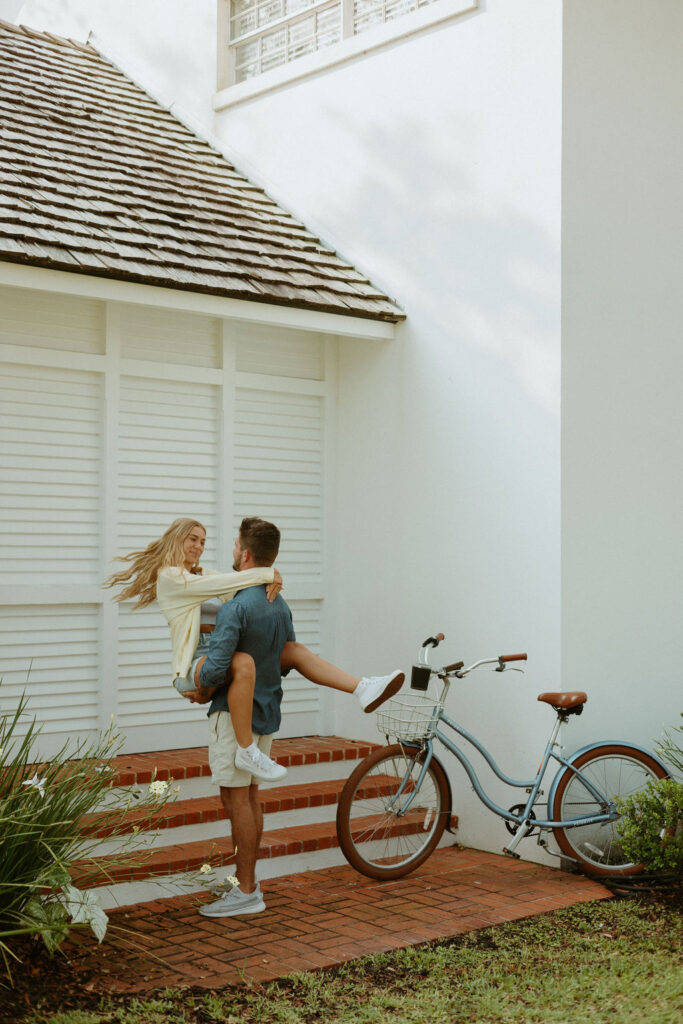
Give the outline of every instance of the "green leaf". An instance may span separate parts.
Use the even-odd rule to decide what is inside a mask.
[[[92,891],[81,891],[68,884],[63,890],[62,894],[58,897],[70,916],[74,924],[86,924],[90,926],[97,939],[101,943],[106,933],[108,922],[108,917],[100,905],[98,896]]]

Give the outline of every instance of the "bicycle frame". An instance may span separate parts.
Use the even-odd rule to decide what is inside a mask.
[[[438,739],[442,745],[456,757],[465,770],[477,796],[486,807],[498,816],[520,826],[507,849],[511,854],[527,832],[526,826],[547,830],[557,827],[567,828],[612,821],[620,816],[607,796],[555,749],[560,728],[565,723],[560,715],[551,732],[537,774],[533,779],[521,780],[511,778],[502,771],[484,745],[455,721],[445,714],[443,706],[451,683],[448,678],[436,673],[444,685],[440,700],[435,707],[427,737],[420,745],[426,750],[426,756],[412,793],[396,813],[399,818],[405,815],[420,789],[434,754],[434,739]],[[531,816],[551,758],[560,765],[549,791],[553,792],[560,775],[565,769],[571,770],[581,781],[588,791],[605,809],[604,813],[565,820],[541,819]],[[477,749],[498,778],[507,785],[527,790],[528,796],[523,811],[518,816],[498,805],[488,796],[480,782],[476,771],[463,751],[445,734],[437,728],[442,722]],[[401,796],[407,783],[406,777],[397,792],[394,801]],[[405,746],[417,745],[406,741]]]

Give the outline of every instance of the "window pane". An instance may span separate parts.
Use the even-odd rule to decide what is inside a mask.
[[[317,17],[317,31],[318,49],[331,45],[340,41],[341,37],[341,23],[339,6],[335,6],[318,12]]]
[[[259,25],[264,26],[282,17],[284,12],[281,0],[267,0],[267,2],[259,6]]]
[[[357,34],[368,29],[374,25],[382,23],[384,19],[382,0],[356,0],[354,7],[354,32]]]

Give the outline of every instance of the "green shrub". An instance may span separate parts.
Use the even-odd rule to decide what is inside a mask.
[[[671,764],[677,773],[683,775],[683,746],[680,744],[683,739],[683,726],[679,726],[670,731],[665,731],[662,738],[656,746],[657,753],[666,761]],[[681,716],[683,719],[683,712]]]
[[[36,763],[39,758],[35,745],[40,731],[34,717],[27,715],[27,698],[23,696],[13,714],[0,718],[0,941],[0,954],[8,971],[13,942],[19,935],[40,934],[49,950],[54,952],[74,925],[89,925],[100,941],[106,932],[107,918],[94,892],[80,891],[72,884],[70,864],[90,859],[99,841],[91,814],[106,800],[106,809],[97,821],[97,831],[104,828],[111,837],[124,834],[123,816],[135,799],[142,805],[158,808],[168,796],[166,783],[153,784],[145,798],[113,791],[111,760],[122,744],[112,727],[89,743],[65,744],[58,754],[45,763]],[[126,844],[136,842],[135,833],[125,839]],[[92,859],[92,871],[97,873],[97,861]],[[21,727],[26,719],[28,724],[23,736]],[[107,884],[104,876],[98,884]]]
[[[645,789],[617,803],[622,816],[616,826],[622,838],[622,847],[627,856],[635,863],[642,863],[647,871],[673,873],[683,877],[683,784],[672,779],[663,779],[648,783]]]

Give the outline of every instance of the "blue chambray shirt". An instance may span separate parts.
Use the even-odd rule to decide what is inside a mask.
[[[234,651],[242,651],[252,655],[256,668],[256,680],[253,709],[252,728],[257,735],[266,735],[277,732],[281,722],[280,706],[282,697],[280,658],[285,642],[296,640],[290,608],[280,594],[271,604],[267,599],[265,585],[241,590],[232,601],[224,603],[218,611],[215,630],[211,636],[208,652],[200,673],[200,685],[205,686],[223,685]],[[213,697],[208,714],[221,710],[228,711],[227,688],[223,686]]]

